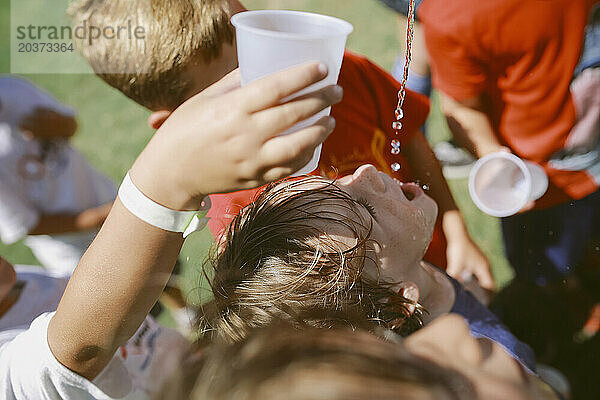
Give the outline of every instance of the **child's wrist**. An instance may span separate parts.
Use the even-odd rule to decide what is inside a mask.
[[[153,201],[163,206],[173,210],[188,211],[198,210],[201,206],[205,195],[201,194],[193,195],[182,186],[177,176],[169,176],[169,173],[164,171],[159,172],[155,172],[148,168],[138,167],[136,163],[129,173],[136,187],[147,197]]]
[[[148,224],[166,231],[183,233],[183,239],[192,233],[203,229],[208,221],[206,215],[210,207],[210,199],[206,196],[204,204],[193,210],[184,210],[185,205],[178,209],[169,208],[162,204],[158,203],[146,195],[133,181],[129,172],[125,177],[118,191],[118,197],[121,203],[134,216]],[[173,203],[171,198],[171,204],[178,204]]]

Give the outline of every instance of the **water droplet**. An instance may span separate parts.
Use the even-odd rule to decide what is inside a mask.
[[[399,120],[403,118],[404,114],[403,115],[403,110],[401,109],[397,109],[395,112],[396,119]]]
[[[400,170],[401,169],[401,165],[398,163],[393,163],[391,166],[392,170],[396,172]]]
[[[394,138],[391,142],[391,146],[395,148],[400,148],[401,146],[401,144],[399,140],[395,139]]]
[[[416,241],[417,239],[416,235],[412,235],[412,237],[411,237],[413,241]]]
[[[393,122],[392,127],[395,130],[401,130],[403,125],[402,124],[402,123],[398,121],[394,121],[396,122]]]
[[[400,148],[394,147],[391,150],[391,154],[396,155],[400,154],[401,151]]]
[[[424,184],[423,186],[422,184],[422,189],[425,191],[429,191],[430,189],[430,187],[428,185]]]

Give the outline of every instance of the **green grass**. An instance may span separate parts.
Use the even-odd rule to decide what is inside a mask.
[[[83,152],[90,162],[117,182],[122,178],[153,133],[146,122],[149,113],[92,75],[27,75],[32,81],[51,92],[62,101],[77,108],[79,114],[80,130],[74,141],[74,145]],[[386,68],[390,68],[399,47],[395,15],[375,0],[248,0],[245,5],[250,9],[263,8],[281,8],[314,11],[344,18],[352,23],[355,29],[348,42],[348,48],[366,55]],[[490,258],[496,278],[501,286],[511,278],[511,272],[502,254],[502,249],[497,221],[484,215],[475,208],[469,197],[465,180],[450,182],[456,199],[464,214],[473,237]],[[187,286],[193,298],[197,298],[200,277],[200,266],[210,242],[210,234],[204,232],[187,241],[182,253]],[[0,73],[10,73],[9,42],[9,0],[0,0]],[[21,244],[7,246],[0,244],[0,253],[14,263],[35,263],[35,257]],[[429,131],[435,142],[450,135],[439,111],[435,107],[428,123]]]

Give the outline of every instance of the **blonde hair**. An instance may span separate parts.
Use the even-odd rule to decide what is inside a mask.
[[[301,332],[282,322],[274,321],[273,325],[252,331],[243,341],[230,345],[216,342],[203,353],[203,366],[194,368],[186,364],[164,389],[158,399],[234,400],[365,400],[369,399],[390,400],[408,400],[442,398],[469,400],[477,398],[472,383],[463,375],[413,355],[401,343],[386,341],[364,331],[352,331],[348,329],[317,329],[306,326]]]
[[[233,43],[234,31],[229,21],[230,13],[228,2],[223,0],[133,0],[121,1],[99,0],[77,0],[70,5],[68,12],[75,26],[90,26],[115,30],[119,27],[132,26],[144,32],[143,40],[129,35],[124,38],[108,38],[104,35],[95,39],[89,38],[75,42],[95,72],[110,85],[138,103],[152,110],[165,109],[174,109],[186,100],[186,94],[189,90],[190,82],[183,74],[185,68],[195,62],[202,61],[207,63],[219,56],[224,43]]]

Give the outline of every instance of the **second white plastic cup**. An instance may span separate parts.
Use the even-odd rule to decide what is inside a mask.
[[[342,63],[346,40],[353,29],[351,24],[343,20],[328,16],[304,12],[280,10],[244,11],[233,16],[231,20],[236,29],[238,59],[243,85],[278,71],[310,61],[320,61],[327,65],[329,74],[324,80],[300,92],[295,97],[337,83]],[[294,126],[281,134],[288,134],[311,125],[330,113],[330,107],[314,116]],[[322,146],[318,146],[311,161],[294,175],[300,175],[313,172],[318,166]]]
[[[497,217],[505,217],[516,214],[520,210],[528,203],[541,197],[546,191],[548,187],[548,178],[542,167],[534,163],[526,161],[512,154],[505,152],[499,152],[490,154],[478,160],[471,171],[469,178],[469,191],[473,201],[479,209],[489,215]]]

